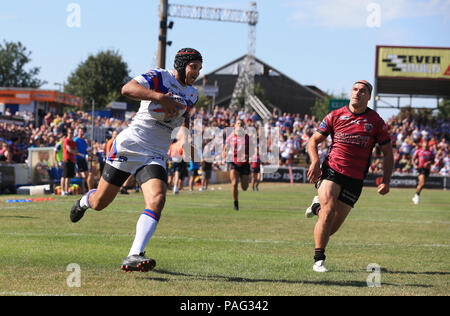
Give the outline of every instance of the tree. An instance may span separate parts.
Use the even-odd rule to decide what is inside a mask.
[[[130,80],[128,65],[122,58],[118,51],[106,50],[108,51],[101,51],[95,55],[90,54],[85,61],[80,63],[76,69],[69,77],[64,89],[65,92],[83,98],[85,109],[90,109],[93,99],[97,108],[103,108],[112,101],[131,101],[121,96],[121,89],[124,84]]]
[[[209,105],[212,104],[212,101],[210,97],[204,95],[202,91],[200,90],[199,89],[198,99],[196,105],[197,108],[199,109],[204,108],[202,109],[208,110]]]
[[[439,104],[438,108],[438,112],[437,117],[439,119],[448,120],[450,116],[450,99],[448,98],[443,98]]]
[[[314,105],[311,109],[311,113],[315,116],[318,121],[322,120],[329,112],[329,103],[330,97],[329,97],[322,98],[316,98],[316,100]]]
[[[31,60],[31,54],[21,42],[8,42],[5,40],[2,45],[0,42],[0,86],[5,87],[39,88],[41,86],[46,83],[37,78],[40,71],[40,67],[33,67],[27,70],[26,66]]]
[[[260,82],[256,82],[258,83],[255,83],[254,92],[255,96],[257,96],[262,103],[267,106],[271,104],[270,100],[267,98],[265,90],[262,86]]]
[[[313,107],[311,109],[312,115],[314,115],[315,116],[317,120],[321,121],[325,116],[329,114],[329,101],[335,99],[347,99],[347,95],[343,92],[339,95],[335,95],[332,93],[327,92],[326,94],[327,96],[322,99],[323,98],[317,98],[315,103]]]
[[[259,99],[263,104],[267,106],[271,104],[269,100],[266,96],[265,90],[264,89],[259,82],[255,84],[254,89],[254,95],[259,98]],[[246,92],[244,88],[241,92],[240,96],[237,97],[237,101],[236,106],[239,109],[245,108],[246,104],[245,105],[246,97]]]

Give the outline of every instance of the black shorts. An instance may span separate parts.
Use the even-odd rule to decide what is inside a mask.
[[[167,165],[167,170],[168,176],[173,176],[174,173],[173,164],[174,163],[170,162]]]
[[[202,178],[205,179],[210,179],[212,172],[212,166],[213,164],[209,162],[204,162],[201,164]]]
[[[322,165],[322,173],[320,177],[319,183],[323,180],[328,180],[340,185],[341,187],[341,191],[338,200],[352,207],[353,207],[359,198],[362,191],[363,185],[363,180],[351,178],[340,173],[331,168],[324,162]]]
[[[75,176],[75,163],[69,160],[63,162],[63,168],[62,177],[67,178],[74,178]]]
[[[88,166],[87,162],[85,158],[80,158],[76,160],[76,163],[78,168],[78,172],[83,172],[88,171]]]
[[[204,169],[206,170],[202,170],[202,179],[205,179],[209,180],[211,178],[212,170],[210,169]]]
[[[186,163],[184,162],[183,161],[183,166],[181,171],[180,174],[180,178],[183,180],[188,177],[189,177],[189,171]]]
[[[178,172],[182,173],[186,167],[185,162],[172,162],[172,166],[173,172]]]
[[[251,172],[254,173],[260,173],[260,167],[255,167],[257,168],[251,168]]]
[[[137,182],[141,185],[150,180],[156,178],[161,180],[167,184],[168,180],[167,170],[159,165],[147,165],[138,169],[135,174],[135,178]],[[121,187],[131,174],[127,172],[118,169],[106,163],[102,174],[102,178],[109,183]]]
[[[233,163],[229,163],[230,170],[236,170],[241,175],[249,175],[250,173],[250,165],[249,163],[241,164],[243,165]]]
[[[428,178],[430,173],[430,169],[422,168],[418,168],[418,170],[417,170],[420,176],[422,174],[426,177],[424,178]]]
[[[199,173],[199,170],[197,169],[192,169],[194,170],[190,170],[190,176],[197,177]]]
[[[152,179],[158,179],[162,181],[167,184],[168,184],[168,177],[167,170],[161,166],[156,164],[151,164],[153,165],[147,165],[137,170],[135,174],[136,181],[141,185],[148,181]]]

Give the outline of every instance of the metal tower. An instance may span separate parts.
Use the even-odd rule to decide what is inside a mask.
[[[238,78],[232,94],[230,106],[236,106],[238,98],[244,93],[245,95],[245,105],[248,107],[253,107],[258,114],[264,119],[270,118],[271,114],[266,107],[255,95],[255,66],[256,36],[256,25],[258,22],[258,12],[256,6],[256,2],[251,2],[249,11],[230,9],[225,9],[195,6],[191,5],[169,4],[167,0],[161,0],[160,9],[160,25],[158,55],[159,67],[165,68],[166,58],[166,45],[168,45],[167,38],[167,28],[171,28],[171,24],[167,25],[167,18],[171,17],[225,22],[244,23],[248,24],[248,35],[247,54],[244,59],[242,67],[239,72]]]
[[[244,91],[245,95],[245,104],[248,105],[248,96],[254,95],[254,80],[255,72],[254,68],[255,60],[254,58],[256,49],[256,33],[257,15],[256,18],[248,21],[248,41],[247,54],[243,62],[242,69],[240,69],[235,87],[232,94],[231,106],[236,106],[238,99]],[[251,1],[250,6],[250,12],[257,12],[256,3]]]
[[[227,22],[244,23],[249,24],[249,35],[248,54],[254,56],[255,50],[256,34],[255,30],[258,19],[258,13],[256,10],[256,2],[251,2],[249,11],[238,10],[234,9],[225,9],[187,5],[169,4],[167,0],[161,0],[160,5],[160,21],[159,44],[158,54],[159,56],[159,65],[162,69],[165,64],[165,47],[167,44],[167,29],[170,25],[168,27],[167,20],[168,17],[173,17],[206,20]]]
[[[232,95],[231,106],[237,105],[237,100],[244,91],[246,100],[245,103],[250,106],[255,107],[254,92],[254,80],[255,72],[254,67],[255,61],[254,57],[256,48],[256,25],[258,21],[258,15],[256,2],[250,2],[250,9],[246,11],[242,10],[205,7],[187,5],[169,4],[167,0],[161,0],[160,9],[160,24],[159,47],[158,51],[159,59],[159,66],[165,69],[165,50],[167,43],[167,17],[174,17],[228,22],[245,23],[249,25],[247,54],[243,62],[243,66],[240,72]],[[264,108],[256,111],[264,118],[270,113],[260,101],[256,100]]]

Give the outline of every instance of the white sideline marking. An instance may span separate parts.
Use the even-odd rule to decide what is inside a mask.
[[[152,237],[152,239],[169,240],[182,240],[190,242],[198,241],[209,242],[229,242],[255,244],[281,244],[303,246],[310,246],[311,242],[304,242],[304,243],[293,241],[266,240],[236,239],[203,238],[176,236],[162,236],[160,235]],[[134,236],[130,234],[91,234],[69,233],[30,233],[11,232],[7,233],[2,233],[2,235],[22,236],[26,237],[39,236],[52,236],[50,235],[61,237],[105,237],[109,238],[114,237],[132,238]],[[335,242],[332,244],[339,246],[351,246],[374,247],[422,247],[449,248],[450,244],[414,244],[392,243],[363,243],[341,242]]]
[[[65,296],[67,295],[57,294],[44,294],[32,292],[23,292],[11,291],[9,292],[0,292],[0,296],[4,295],[7,296]]]

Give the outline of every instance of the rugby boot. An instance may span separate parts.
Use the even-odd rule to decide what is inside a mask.
[[[315,196],[313,200],[311,205],[306,209],[305,216],[308,218],[310,218],[317,214],[317,213],[320,208],[319,196]]]
[[[145,257],[145,253],[143,252],[138,255],[132,255],[125,258],[121,266],[121,269],[126,272],[138,271],[143,272],[148,272],[152,270],[156,265],[156,260]]]
[[[314,271],[317,272],[321,273],[328,272],[328,271],[325,266],[325,260],[319,260],[314,263],[313,268]]]
[[[70,219],[73,223],[77,222],[83,217],[85,212],[88,208],[89,207],[81,207],[80,204],[81,197],[80,199],[76,201],[71,210],[70,215]]]

